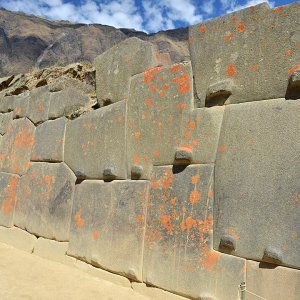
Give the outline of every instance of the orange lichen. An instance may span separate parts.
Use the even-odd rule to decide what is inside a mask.
[[[284,54],[286,56],[291,56],[293,53],[294,52],[290,49],[289,49],[285,51]]]
[[[200,176],[201,175],[197,174],[193,176],[192,177],[192,182],[193,184],[197,184],[199,182]]]
[[[178,84],[179,88],[179,91],[178,89],[179,94],[183,94],[189,92],[191,87],[190,80],[190,75],[186,73],[185,73],[180,76],[172,79],[173,82]]]
[[[156,68],[149,69],[144,72],[144,82],[147,84],[151,83],[151,82],[157,78],[157,73],[163,69],[162,67],[154,67]]]
[[[176,196],[174,197],[170,200],[171,204],[175,206],[177,203],[177,197]]]
[[[154,153],[154,157],[158,157],[156,158],[160,157],[160,151],[159,150],[155,150]]]
[[[152,85],[150,88],[150,91],[153,92],[157,91],[158,89],[158,85],[154,84],[156,85]]]
[[[189,233],[192,228],[197,228],[197,221],[195,219],[194,220],[192,216],[190,216],[186,218],[185,223],[186,224],[186,228],[188,232]]]
[[[240,235],[238,233],[235,228],[231,227],[230,228],[226,228],[225,227],[224,232],[236,239],[240,239]]]
[[[98,231],[94,231],[93,233],[92,231],[92,236],[94,240],[98,240],[100,236],[100,232]]]
[[[81,211],[83,210],[79,210],[75,215],[75,217],[74,217],[77,228],[80,228],[84,226],[85,222],[85,221],[81,216]]]
[[[136,220],[139,222],[143,223],[145,218],[143,217],[145,216],[140,214],[136,216]]]
[[[213,196],[213,192],[211,188],[210,187],[207,194],[208,198],[212,198]]]
[[[237,17],[236,16],[232,16],[230,20],[231,23],[236,23],[237,19]]]
[[[249,66],[249,70],[253,71],[257,71],[260,67],[260,65],[251,65],[253,66]]]
[[[193,140],[192,142],[193,146],[195,146],[199,145],[199,140]]]
[[[227,150],[227,149],[225,145],[221,145],[219,148],[219,151],[222,152],[226,152]]]
[[[141,135],[141,132],[137,131],[139,132],[135,132],[134,135],[136,139],[140,139]]]
[[[207,32],[206,31],[206,27],[203,25],[202,25],[198,28],[198,32],[203,33]]]
[[[186,109],[187,108],[187,104],[185,103],[178,103],[176,106],[177,109]]]
[[[203,250],[204,254],[204,258],[200,261],[200,264],[204,269],[209,270],[213,270],[214,265],[217,263],[220,258],[221,254],[218,252],[213,250],[209,250],[207,245],[206,244]]]
[[[295,71],[300,70],[300,64],[298,64],[296,65],[288,71],[288,75],[292,75]]]
[[[168,117],[167,121],[169,122],[167,123],[172,123],[173,121],[173,117]]]
[[[245,31],[246,27],[244,23],[242,22],[241,21],[237,27],[237,31],[241,33]]]
[[[191,130],[195,129],[196,125],[196,122],[192,121],[188,123],[188,128]]]
[[[230,34],[229,34],[224,37],[224,41],[227,42],[231,40],[234,36],[231,32]]]
[[[181,65],[175,65],[171,67],[171,72],[173,72],[173,73],[178,71],[182,69],[184,67]]]
[[[17,134],[14,141],[13,148],[21,148],[26,147],[30,148],[31,147],[35,144],[35,140],[34,135],[33,135],[26,129],[23,130]]]
[[[144,104],[145,104],[147,108],[152,108],[154,106],[155,102],[151,99],[144,99]]]
[[[165,172],[164,176],[161,180],[163,190],[164,189],[169,189],[173,181],[173,177],[174,177],[172,172],[170,171],[172,170],[169,170]]]
[[[138,155],[136,154],[135,153],[133,157],[133,161],[135,164],[139,164],[140,163],[140,159]]]
[[[210,215],[206,218],[208,219],[200,220],[199,223],[200,243],[200,246],[207,242],[209,238],[210,233],[212,229],[213,223],[213,219],[212,215]],[[208,234],[208,238],[207,236]]]
[[[157,181],[153,181],[151,182],[150,183],[150,188],[155,189],[159,189],[159,182]]]
[[[13,210],[18,198],[17,197],[16,192],[18,184],[18,177],[11,176],[7,189],[7,196],[2,205],[2,211],[5,215],[9,215]],[[5,191],[2,193],[5,194]]]
[[[230,64],[227,66],[227,70],[226,72],[228,77],[234,77],[237,73],[237,71],[234,65],[235,64]]]
[[[161,216],[160,217],[160,221],[162,225],[167,231],[167,233],[171,235],[172,233],[173,235],[174,226],[171,221],[171,216],[169,215],[163,215]]]
[[[193,205],[197,203],[200,199],[201,201],[202,196],[201,195],[197,190],[193,190],[190,194],[190,195],[189,199],[191,204]]]
[[[276,7],[274,10],[275,13],[278,13],[283,11],[284,9],[284,7],[282,6],[278,6],[280,7]]]

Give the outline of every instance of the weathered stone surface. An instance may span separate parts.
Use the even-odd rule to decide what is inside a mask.
[[[255,261],[247,261],[247,277],[246,284],[247,290],[265,299],[279,300],[286,299],[291,299],[295,300],[300,298],[300,271],[294,269],[277,266],[272,265],[264,263],[260,263]],[[258,297],[250,293],[246,293],[246,300],[254,300],[258,299]]]
[[[64,147],[65,131],[67,120],[65,117],[55,120],[51,121],[47,121],[40,125],[36,128],[35,139],[35,144],[33,148],[31,159],[33,161],[44,161],[59,162],[64,160],[64,155],[63,151]]]
[[[0,134],[3,135],[7,132],[7,130],[9,127],[13,119],[13,112],[8,112],[10,113],[4,113],[0,114]]]
[[[289,76],[295,71],[300,69],[299,60],[300,56],[299,47],[300,37],[299,32],[300,2],[272,9],[265,3],[193,26],[189,28],[189,45],[197,95],[200,100],[200,106],[211,106],[205,101],[207,92],[212,84],[228,79],[233,81],[232,93],[225,103],[236,103],[285,97]]]
[[[102,280],[108,281],[123,287],[131,288],[131,283],[128,278],[109,272],[98,267],[93,266],[80,260],[76,260],[74,266],[80,270],[81,270],[89,274]]]
[[[43,86],[32,90],[30,93],[29,99],[28,110],[28,118],[35,124],[37,124],[46,121],[48,118],[48,114],[50,102],[50,94],[47,86]]]
[[[165,68],[159,67],[148,70],[141,74],[134,76],[131,80],[130,91],[128,103],[128,128],[127,137],[128,141],[127,145],[128,149],[128,174],[131,174],[131,169],[137,166],[143,167],[143,171],[142,178],[149,178],[152,165],[173,164],[177,148],[181,146],[181,135],[183,128],[189,124],[189,114],[193,106],[193,96],[191,65],[187,64],[180,64]]]
[[[300,127],[299,118],[300,106],[298,101],[279,99],[226,106],[220,139],[216,163],[216,192],[215,215],[214,248],[219,249],[220,241],[226,234],[236,240],[236,249],[232,254],[256,260],[272,260],[277,263],[300,268],[300,241],[299,237],[300,233],[299,205],[300,193],[299,185],[300,179],[300,141],[299,137]]]
[[[245,260],[220,253],[212,249],[213,223],[213,187],[214,167],[210,165],[195,165],[186,167],[178,166],[170,166],[154,167],[150,183],[150,194],[148,206],[143,269],[143,280],[147,283],[183,295],[197,299],[205,298],[231,300],[236,298],[238,285],[245,280]]]
[[[133,290],[154,300],[187,300],[187,298],[176,295],[157,288],[146,286],[146,284],[142,283],[132,282],[132,286]]]
[[[15,96],[8,96],[2,97],[0,95],[0,113],[5,113],[13,111],[14,107]]]
[[[187,151],[191,151],[192,155],[191,163],[200,164],[214,163],[216,158],[220,133],[224,112],[224,107],[213,107],[211,108],[202,108],[193,110],[190,114],[188,120],[182,128],[181,139],[181,143],[179,148]]]
[[[125,133],[126,129],[126,102],[124,101],[91,112],[67,123],[65,142],[65,161],[78,177],[89,178],[95,178],[104,179],[103,172],[110,167],[115,174],[115,178],[122,179],[126,178],[125,151],[126,153]]]
[[[35,162],[24,176],[20,179],[18,189],[18,201],[15,208],[14,224],[19,227],[23,228],[32,233],[39,236],[60,241],[67,241],[69,238],[69,228],[73,198],[73,193],[75,186],[76,177],[64,163],[53,164]]]
[[[154,67],[158,65],[155,55],[156,51],[156,47],[152,44],[134,37],[126,40],[118,44],[96,58],[94,62],[96,70],[96,89],[98,101],[101,106],[119,101],[128,99],[129,84],[131,76],[141,73],[145,70]]]
[[[7,133],[3,136],[0,148],[1,149],[0,156],[0,167],[3,172],[12,173],[21,175],[25,174],[27,170],[30,165],[30,158],[32,149],[35,142],[35,127],[26,117],[21,119],[13,120],[7,131]]]
[[[92,106],[96,103],[96,99],[90,99],[88,95],[83,92],[75,87],[69,87],[60,92],[52,93],[51,92],[49,114],[49,119],[57,118],[63,116],[67,116],[69,117],[73,115],[80,114],[84,111],[92,110]]]
[[[14,247],[27,252],[32,253],[37,240],[37,239],[34,235],[29,233],[26,231],[16,227],[7,228],[0,226],[0,242]]]
[[[33,253],[41,257],[54,261],[69,265],[74,265],[75,261],[75,259],[66,255],[67,250],[68,246],[68,242],[60,242],[52,240],[46,239],[40,237],[40,238],[37,239],[36,244],[34,248],[34,252]]]
[[[148,182],[144,181],[114,181],[110,183],[106,183],[102,181],[87,180],[76,186],[74,202],[72,214],[69,249],[68,254],[82,259],[88,262],[113,272],[121,274],[133,279],[142,281],[142,268],[145,225],[148,187]]]
[[[75,87],[77,87],[75,88],[82,91],[85,93],[91,93],[95,91],[95,87],[93,85],[85,83],[76,79],[67,77],[61,77],[48,84],[49,91],[52,92],[58,92],[68,88]]]
[[[14,214],[15,204],[17,201],[17,188],[19,180],[19,176],[11,174],[5,173],[0,172],[0,204],[1,208],[0,215],[0,225],[4,226],[9,227],[13,226],[13,218]]]
[[[15,96],[14,107],[13,116],[14,120],[16,118],[22,118],[27,116],[28,112],[29,103],[30,93],[28,92],[17,96]]]
[[[220,129],[222,121],[224,109],[221,107],[209,108],[193,109],[193,87],[191,67],[189,63],[174,65],[168,68],[156,68],[148,70],[142,74],[133,77],[131,81],[130,94],[128,102],[128,130],[127,134],[128,171],[129,176],[135,173],[135,169],[139,167],[144,170],[139,178],[148,178],[153,164],[154,165],[202,163],[210,163],[215,161]]]

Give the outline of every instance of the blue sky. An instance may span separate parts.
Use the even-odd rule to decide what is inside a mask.
[[[279,6],[298,1],[286,0],[202,0],[104,0],[0,0],[0,7],[15,11],[20,11],[36,15],[42,16],[48,19],[57,20],[66,20],[88,24],[95,23],[113,26],[119,28],[133,28],[137,30],[142,30],[150,33],[170,29],[196,24],[206,20],[237,10],[264,2],[268,2],[271,7]]]

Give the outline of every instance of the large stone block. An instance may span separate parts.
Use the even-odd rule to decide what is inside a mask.
[[[281,300],[284,299],[295,300],[300,299],[300,270],[271,265],[270,264],[255,262],[257,261],[247,261],[247,275],[246,286],[247,290],[252,293],[246,292],[246,300],[255,300],[259,299],[256,295],[260,296],[263,299]]]
[[[50,94],[47,86],[45,86],[34,89],[30,92],[27,116],[34,124],[37,124],[45,121],[48,120],[48,114],[50,102]]]
[[[127,135],[128,143],[128,174],[132,173],[132,168],[141,167],[143,170],[140,178],[149,178],[152,165],[171,164],[174,162],[175,154],[176,150],[181,146],[181,141],[182,131],[189,126],[190,113],[193,107],[193,92],[191,66],[188,64],[180,64],[165,68],[159,67],[147,70],[142,74],[134,76],[131,80],[130,91],[128,103],[128,131]]]
[[[190,162],[197,164],[206,164],[215,162],[218,146],[220,133],[224,112],[224,107],[212,107],[210,108],[202,108],[196,109],[191,112],[189,116],[188,122],[181,128],[181,142],[180,146],[177,150],[183,150],[191,153],[191,158]]]
[[[68,246],[68,242],[60,242],[52,240],[46,239],[41,237],[37,239],[36,244],[34,248],[34,254],[47,259],[50,260],[73,266],[74,265],[76,260],[73,258],[66,255],[67,250]]]
[[[13,119],[13,112],[8,112],[10,113],[0,113],[0,134],[3,135],[6,133]]]
[[[0,157],[0,167],[3,172],[12,173],[21,175],[25,174],[27,170],[30,165],[30,158],[32,149],[35,143],[35,127],[26,117],[21,119],[12,120],[11,124],[7,130],[7,133],[3,137],[1,143],[0,150],[1,148]]]
[[[298,101],[278,99],[226,106],[216,161],[216,191],[215,214],[214,248],[254,260],[265,261],[300,268],[300,220],[299,216],[300,212],[300,141],[299,137],[300,127],[299,118],[300,106]]]
[[[148,186],[148,182],[144,181],[114,181],[110,183],[106,183],[102,181],[88,180],[76,186],[71,225],[69,249],[67,254],[83,259],[88,262],[113,272],[121,274],[136,280],[142,281],[142,269],[144,236],[146,216]]]
[[[197,109],[193,110],[193,84],[191,68],[189,62],[184,64],[179,64],[166,68],[160,67],[148,70],[132,78],[128,103],[128,128],[127,137],[128,141],[127,145],[128,149],[128,174],[135,178],[149,178],[152,165],[159,165],[197,163],[213,163],[215,159],[224,109],[219,107],[209,109],[205,108]]]
[[[15,205],[18,199],[17,196],[17,188],[19,180],[19,176],[11,174],[5,173],[0,172],[0,203],[1,207],[0,216],[0,225],[2,225],[8,227],[12,227],[13,225],[13,220]]]
[[[126,151],[125,135],[126,127],[126,102],[123,101],[106,107],[93,111],[67,123],[64,151],[65,161],[78,177],[88,178],[111,179],[117,178],[122,179],[126,178],[126,159],[125,155]]]
[[[64,155],[63,151],[64,147],[65,131],[67,119],[64,117],[51,121],[47,121],[40,125],[36,128],[35,139],[35,144],[32,151],[31,160],[34,161],[44,161],[59,162],[64,160]]]
[[[9,245],[26,252],[32,253],[37,240],[37,239],[34,235],[29,233],[26,231],[16,227],[7,228],[0,226],[0,242]]]
[[[28,114],[29,102],[30,96],[30,92],[26,92],[28,93],[23,93],[17,96],[15,96],[14,105],[13,118],[22,118],[27,116]]]
[[[172,166],[153,167],[150,184],[150,193],[148,206],[143,269],[143,279],[146,283],[180,294],[197,299],[216,299],[231,300],[236,298],[239,284],[245,281],[245,260],[214,251],[212,247],[213,227],[213,187],[214,169],[212,165]]]
[[[300,69],[300,53],[299,49],[300,37],[299,21],[300,15],[300,2],[272,9],[265,3],[260,5],[252,7],[190,27],[189,32],[189,45],[197,95],[200,100],[200,106],[208,106],[226,103],[237,103],[285,97],[290,75],[295,71]]]
[[[101,106],[123,100],[128,99],[129,84],[131,76],[141,73],[145,70],[156,66],[159,64],[156,58],[156,47],[152,44],[134,37],[131,37],[111,48],[96,58],[94,62],[96,73],[96,89],[98,101]]]
[[[96,103],[96,99],[92,101],[87,94],[80,90],[74,87],[69,87],[59,92],[51,93],[50,100],[50,105],[48,117],[51,119],[57,118],[62,116],[66,116],[70,117],[77,114],[81,114],[82,111],[89,109]]]
[[[15,96],[9,96],[1,97],[0,95],[0,113],[5,113],[13,111],[14,107]]]
[[[68,167],[63,163],[45,163],[35,162],[31,167],[26,174],[21,177],[18,188],[18,201],[15,208],[14,224],[19,227],[39,236],[60,241],[67,241],[69,238],[69,229],[73,199],[73,193],[75,186],[76,177]]]

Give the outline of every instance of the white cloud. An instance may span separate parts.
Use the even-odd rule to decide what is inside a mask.
[[[76,5],[67,0],[0,0],[0,6],[10,10],[23,12],[42,16],[49,19],[58,20],[68,20],[73,22],[88,23],[86,24],[95,23],[110,25],[119,28],[133,28],[150,32],[175,28],[176,21],[186,26],[202,22],[205,16],[212,16],[216,9],[216,0],[119,0],[81,0],[81,3]],[[237,1],[221,0],[223,7],[229,10],[234,8],[233,4]]]
[[[76,6],[71,3],[67,3],[66,0],[37,0],[31,1],[13,0],[9,1],[5,0],[0,0],[0,6],[13,11],[21,11],[27,13],[43,16],[43,17],[55,20],[67,20],[75,22],[88,23],[99,23],[113,26],[119,28],[121,27],[134,28],[138,30],[143,30],[143,20],[135,5],[135,0],[127,0],[101,1],[103,3],[98,5],[99,1],[93,0],[83,0],[81,5]]]
[[[188,25],[198,23],[203,20],[203,16],[197,13],[197,9],[192,0],[165,0],[155,1],[143,0],[142,3],[144,9],[145,27],[150,31],[154,31],[170,29],[174,28],[177,21],[183,22]]]
[[[220,0],[222,7],[222,9],[226,11],[226,13],[228,13],[246,8],[250,6],[254,6],[263,3],[268,3],[270,7],[274,7],[275,3],[274,1],[264,0],[247,0],[246,3],[242,4],[239,4],[238,1],[234,0]]]
[[[209,1],[204,1],[204,2],[201,7],[201,10],[205,13],[209,15],[213,14],[215,10],[215,0],[207,0]]]

